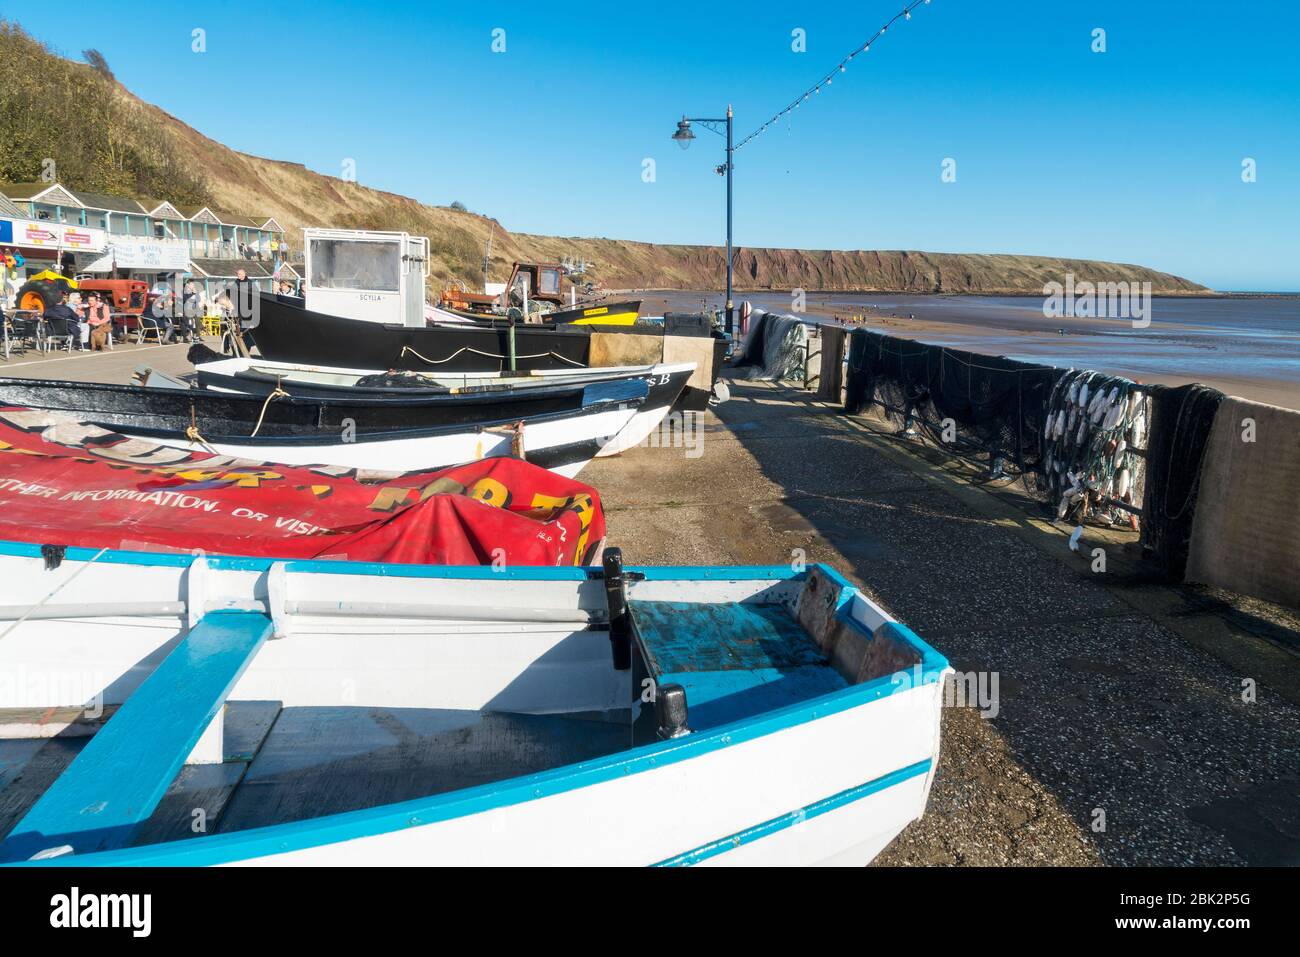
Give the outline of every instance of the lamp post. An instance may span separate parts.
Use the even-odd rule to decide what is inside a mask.
[[[729,104],[724,118],[689,118],[683,115],[672,137],[684,151],[696,137],[691,130],[691,123],[698,123],[720,135],[725,136],[726,144],[726,162],[716,167],[715,172],[726,177],[726,210],[727,228],[725,329],[728,334],[733,334],[733,270],[732,215],[733,125],[733,110]],[[718,129],[718,125],[725,125],[725,134]]]

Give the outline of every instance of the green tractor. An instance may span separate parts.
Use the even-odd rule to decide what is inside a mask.
[[[78,288],[78,282],[52,270],[45,270],[29,278],[17,291],[17,309],[43,313],[47,307],[55,304],[65,298],[70,291]]]

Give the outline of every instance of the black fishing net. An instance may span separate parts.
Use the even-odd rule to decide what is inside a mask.
[[[1054,383],[1064,370],[898,338],[858,328],[850,336],[845,411],[851,413],[863,412],[874,403],[899,430],[923,432],[953,453],[987,468],[993,474],[1040,474],[1044,451],[1043,435],[1048,399]]]
[[[1141,540],[1145,555],[1156,562],[1172,580],[1181,580],[1185,571],[1200,480],[1202,462],[1215,416],[1225,394],[1205,386],[1192,384],[1175,388],[1151,386],[1152,421],[1146,456],[1147,460],[1146,488]]]

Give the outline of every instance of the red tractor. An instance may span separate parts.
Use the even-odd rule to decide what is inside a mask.
[[[142,315],[148,304],[149,285],[144,281],[131,279],[71,279],[50,269],[30,277],[17,292],[17,309],[43,313],[45,308],[65,297],[72,291],[78,291],[84,300],[88,293],[95,292],[108,303],[112,312],[132,316]]]

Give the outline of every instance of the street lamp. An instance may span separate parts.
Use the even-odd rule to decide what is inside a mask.
[[[733,334],[733,258],[732,235],[732,196],[733,144],[733,109],[728,105],[725,119],[713,118],[690,118],[683,116],[671,138],[685,151],[696,137],[691,129],[691,123],[697,123],[726,138],[726,161],[716,168],[717,173],[726,177],[726,194],[727,228],[725,328],[728,334]],[[716,127],[725,124],[725,134]]]

